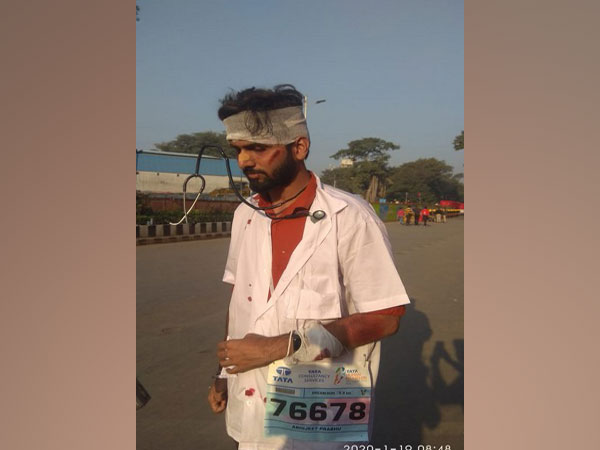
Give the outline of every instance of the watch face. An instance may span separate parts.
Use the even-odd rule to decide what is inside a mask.
[[[301,339],[299,335],[295,332],[293,332],[292,337],[293,343],[293,347],[294,351],[298,351],[301,346]]]

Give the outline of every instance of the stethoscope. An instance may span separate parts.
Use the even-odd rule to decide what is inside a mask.
[[[281,217],[268,214],[266,211],[275,209],[297,198],[306,188],[306,186],[290,198],[271,206],[259,207],[247,201],[238,190],[233,180],[229,159],[221,147],[217,145],[207,144],[202,146],[198,154],[194,173],[188,176],[183,183],[183,205],[184,215],[180,221],[176,223],[170,223],[173,225],[178,225],[185,220],[188,224],[188,215],[191,211],[205,188],[206,184],[205,178],[199,172],[203,153],[206,148],[213,148],[217,150],[225,161],[230,186],[240,201],[255,210],[263,212],[265,216],[273,220],[283,220],[304,217],[310,217],[313,223],[318,222],[327,216],[324,210],[317,210],[311,213],[308,209],[297,209],[292,213]],[[200,178],[201,182],[201,187],[194,201],[189,209],[186,209],[186,199],[187,185],[192,178]]]
[[[310,217],[312,222],[314,223],[321,220],[327,216],[325,212],[321,210],[317,210],[312,213],[306,209],[301,209],[299,208],[292,213],[281,217],[276,216],[272,216],[266,213],[264,214],[271,219],[278,221],[278,220],[291,219],[303,217]]]

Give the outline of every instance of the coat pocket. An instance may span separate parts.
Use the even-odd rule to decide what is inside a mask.
[[[339,298],[337,294],[333,292],[324,294],[310,289],[300,289],[296,298],[288,303],[287,317],[293,319],[310,319],[319,320],[336,319],[341,317],[341,311]]]

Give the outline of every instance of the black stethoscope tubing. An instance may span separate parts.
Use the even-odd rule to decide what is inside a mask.
[[[222,148],[217,145],[207,144],[202,146],[197,156],[196,164],[194,173],[188,176],[184,182],[183,189],[184,199],[188,182],[193,178],[199,177],[202,182],[202,186],[199,192],[201,193],[204,189],[206,184],[204,177],[199,173],[201,160],[203,153],[206,148],[216,148],[225,162],[230,185],[237,197],[245,204],[255,210],[259,211],[263,211],[266,216],[273,220],[279,220],[290,219],[310,216],[315,222],[322,219],[327,215],[323,210],[318,210],[313,213],[307,210],[295,212],[291,214],[281,217],[272,216],[265,212],[277,208],[299,196],[304,190],[304,188],[292,197],[275,205],[264,207],[259,207],[247,201],[239,191],[234,182],[230,166],[229,159]]]

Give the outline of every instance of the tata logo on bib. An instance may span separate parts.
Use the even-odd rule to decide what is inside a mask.
[[[277,373],[282,376],[289,376],[291,373],[291,369],[286,367],[281,366],[276,369],[276,371]]]
[[[346,371],[344,367],[342,366],[336,369],[334,381],[334,385],[338,385],[343,379],[345,377]]]
[[[291,369],[283,366],[281,366],[276,369],[276,373],[279,375],[273,375],[273,381],[277,383],[293,383],[293,379],[288,376],[291,374]]]

